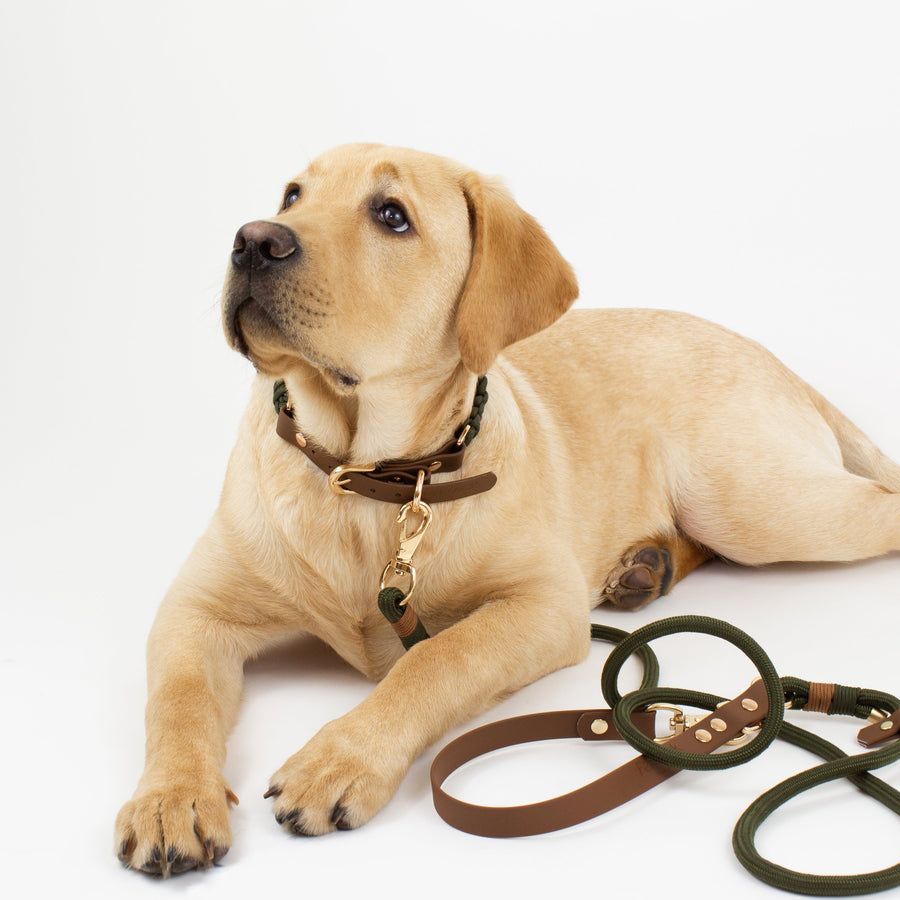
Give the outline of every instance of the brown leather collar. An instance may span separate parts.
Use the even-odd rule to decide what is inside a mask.
[[[466,449],[465,432],[458,438],[452,439],[435,453],[417,460],[391,460],[370,467],[348,466],[305,438],[298,428],[288,408],[284,405],[278,413],[277,432],[287,443],[302,450],[306,457],[328,476],[330,485],[335,492],[341,494],[356,494],[385,502],[403,504],[413,500],[420,473],[424,473],[421,500],[430,504],[463,498],[490,490],[496,484],[497,476],[492,472],[436,484],[431,483],[431,476],[436,472],[442,473],[460,471]]]

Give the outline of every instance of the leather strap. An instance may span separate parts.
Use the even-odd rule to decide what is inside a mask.
[[[465,444],[452,439],[435,453],[417,460],[394,460],[381,463],[371,471],[362,471],[348,467],[339,480],[343,490],[385,502],[403,504],[413,500],[419,472],[426,472],[421,499],[430,504],[458,499],[491,490],[498,478],[493,472],[436,484],[431,483],[431,474],[457,471],[462,467],[465,450]],[[343,463],[339,460],[304,438],[287,409],[283,408],[278,414],[277,433],[283,440],[302,451],[310,461],[328,476]]]
[[[441,786],[453,771],[480,755],[511,745],[542,740],[579,737],[585,740],[621,740],[612,721],[612,713],[609,709],[564,711],[522,716],[490,724],[471,731],[447,745],[435,758],[431,771],[432,792],[437,813],[451,826],[469,833],[489,837],[516,837],[550,832],[581,823],[619,806],[666,780],[680,770],[639,756],[610,773],[579,789],[552,799],[523,806],[503,807],[486,807],[463,802],[445,792]],[[761,722],[769,711],[764,683],[757,681],[738,697],[728,702],[668,742],[668,747],[688,753],[708,754]],[[655,713],[637,712],[631,719],[644,734],[653,735]]]

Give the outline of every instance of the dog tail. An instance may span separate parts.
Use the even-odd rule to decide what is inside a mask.
[[[900,493],[900,466],[880,451],[864,432],[816,391],[810,388],[812,401],[833,432],[841,450],[844,468],[851,473],[864,477],[880,484],[893,493]]]

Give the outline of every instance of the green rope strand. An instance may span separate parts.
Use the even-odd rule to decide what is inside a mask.
[[[458,440],[468,426],[468,429],[464,441],[467,447],[479,433],[486,404],[489,397],[487,390],[487,375],[479,376],[476,386],[472,410],[469,417],[458,430],[456,435]]]
[[[377,600],[379,609],[384,617],[393,625],[400,621],[406,611],[402,603],[407,597],[399,588],[389,587],[380,590]],[[399,637],[406,651],[410,649],[416,644],[431,637],[417,616],[415,628],[410,634]]]

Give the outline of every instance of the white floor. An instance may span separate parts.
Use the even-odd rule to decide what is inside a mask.
[[[160,882],[121,870],[112,849],[112,820],[139,776],[143,744],[144,644],[157,602],[213,510],[251,371],[222,341],[215,304],[233,234],[244,221],[270,214],[283,185],[313,155],[338,142],[375,139],[445,153],[502,175],[576,266],[584,304],[677,307],[714,319],[765,343],[863,427],[891,455],[900,459],[900,268],[900,110],[897,6],[890,4],[692,2],[435,4],[166,2],[140,7],[104,0],[51,3],[0,9],[3,120],[11,132],[0,148],[3,265],[0,367],[0,710],[0,885],[9,897],[245,896],[329,891],[346,896],[561,896],[564,890],[630,897],[683,889],[700,880],[736,898],[767,893],[731,857],[730,829],[754,796],[812,761],[795,748],[778,746],[737,772],[679,776],[627,807],[564,833],[505,842],[453,832],[431,808],[427,773],[435,747],[414,766],[395,799],[363,830],[311,840],[284,836],[262,797],[269,775],[321,725],[356,704],[371,687],[319,644],[298,643],[250,667],[244,711],[230,744],[226,776],[242,802],[233,815],[235,845],[219,869]],[[895,646],[900,617],[900,557],[866,563],[745,570],[710,564],[638,615],[596,613],[626,629],[669,614],[701,613],[729,618],[766,646],[780,672],[900,692]],[[761,848],[782,863],[824,872],[857,871],[896,863],[900,823],[843,784],[818,790],[775,816],[759,837]],[[505,753],[455,777],[453,791],[476,802],[515,803],[548,796],[590,780],[627,758],[630,750],[572,743]],[[753,674],[739,653],[695,637],[660,645],[664,682],[725,693],[741,689]],[[598,646],[587,663],[532,685],[480,720],[540,710],[604,705],[598,684],[606,649]],[[849,752],[855,751],[855,724],[807,715],[806,720]]]

